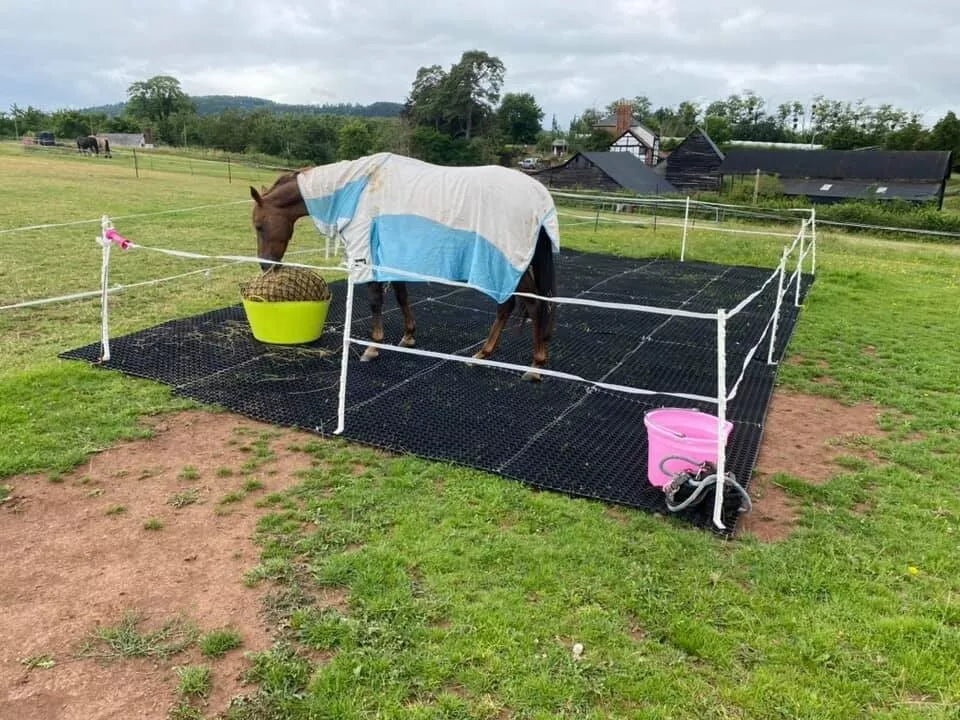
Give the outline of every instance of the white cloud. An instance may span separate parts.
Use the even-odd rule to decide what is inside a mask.
[[[31,104],[48,109],[107,103],[124,99],[129,83],[158,74],[175,75],[190,94],[242,94],[298,103],[403,101],[419,67],[434,64],[449,67],[467,49],[482,49],[503,59],[507,69],[505,91],[533,93],[549,118],[555,113],[562,125],[585,108],[624,96],[647,95],[655,105],[674,105],[685,99],[713,100],[749,88],[766,98],[769,106],[795,99],[807,102],[817,94],[844,100],[891,104],[930,115],[957,104],[955,69],[960,63],[960,26],[951,2],[916,0],[907,8],[895,0],[873,0],[867,12],[860,4],[812,0],[796,6],[767,0],[619,0],[596,6],[526,0],[423,4],[409,0],[317,1],[187,0],[131,6],[126,0],[96,0],[58,6],[56,13],[33,3],[9,3],[0,26],[0,108]]]

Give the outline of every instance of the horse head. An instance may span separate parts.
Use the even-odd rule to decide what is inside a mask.
[[[282,176],[270,189],[262,188],[259,192],[251,186],[250,191],[253,201],[252,221],[257,237],[257,254],[260,259],[275,262],[282,260],[293,233],[296,220],[308,214],[296,180],[296,174]],[[275,266],[270,262],[261,263],[262,270],[266,271]]]

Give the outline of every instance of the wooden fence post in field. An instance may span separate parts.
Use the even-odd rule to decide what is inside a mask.
[[[760,176],[760,169],[757,167],[755,177],[755,183],[753,197],[753,205],[756,205],[758,200],[758,196]]]
[[[229,155],[227,159],[228,179],[228,183],[232,184],[232,178],[231,163]]]
[[[138,161],[137,156],[136,149],[133,149],[133,154],[135,169],[136,176],[139,180],[139,176]]]

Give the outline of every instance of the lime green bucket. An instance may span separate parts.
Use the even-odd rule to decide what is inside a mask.
[[[317,301],[262,301],[243,298],[242,303],[254,338],[262,342],[276,344],[299,344],[312,342],[321,337],[331,300]]]

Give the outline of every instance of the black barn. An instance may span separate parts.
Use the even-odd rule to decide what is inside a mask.
[[[670,154],[666,162],[666,179],[680,191],[719,191],[721,182],[719,168],[725,157],[709,136],[704,130],[697,128],[686,137]]]
[[[951,172],[951,153],[947,151],[824,151],[743,149],[730,151],[719,168],[720,175],[752,175],[758,172],[777,176],[783,185],[785,195],[802,195],[814,202],[829,203],[853,199],[868,200],[903,200],[913,202],[926,202],[936,200],[941,208],[946,184]]]

